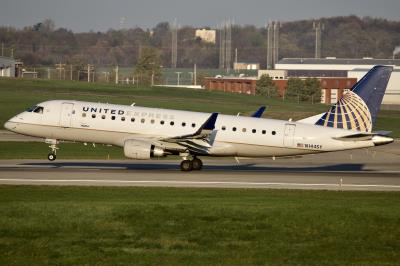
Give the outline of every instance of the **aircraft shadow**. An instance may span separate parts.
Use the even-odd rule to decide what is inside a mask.
[[[292,167],[288,166],[260,166],[256,164],[227,164],[225,165],[204,165],[203,170],[216,171],[233,171],[266,172],[335,172],[362,171],[366,171],[363,164],[338,164],[315,166],[308,166],[302,167],[296,166]],[[27,166],[39,166],[53,168],[84,169],[89,169],[97,168],[103,170],[145,170],[149,171],[160,170],[179,170],[179,164],[163,163],[117,163],[95,162],[47,162],[43,163],[27,163],[21,164]]]

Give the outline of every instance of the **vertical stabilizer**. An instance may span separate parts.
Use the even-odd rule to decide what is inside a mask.
[[[346,93],[336,104],[332,106],[328,112],[324,113],[320,119],[315,124],[328,127],[340,128],[365,132],[371,132],[376,120],[389,79],[393,68],[389,66],[375,66],[358,82],[353,87],[350,92]]]

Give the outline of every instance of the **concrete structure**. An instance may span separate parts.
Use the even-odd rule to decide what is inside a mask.
[[[215,44],[216,42],[216,30],[198,29],[197,29],[194,36],[199,38],[203,41],[208,43],[212,43]]]
[[[16,62],[15,59],[8,57],[4,57],[0,56],[0,77],[15,77],[15,66]]]
[[[237,62],[235,63],[234,64],[234,70],[258,70],[260,68],[260,64],[258,63],[247,63],[241,62]]]
[[[396,105],[400,106],[400,59],[375,59],[371,58],[355,59],[339,59],[332,57],[320,59],[308,58],[285,58],[279,61],[276,65],[276,69],[286,70],[288,77],[331,77],[356,78],[357,82],[361,78],[375,65],[390,65],[394,67],[394,70],[391,76],[383,102],[384,105]],[[334,90],[331,93],[331,102],[336,98]]]

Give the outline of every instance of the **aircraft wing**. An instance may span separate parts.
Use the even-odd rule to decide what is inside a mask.
[[[206,120],[198,130],[192,134],[185,135],[161,139],[158,141],[161,141],[173,143],[179,143],[190,140],[203,140],[210,139],[208,138],[212,135],[213,131],[214,133],[215,125],[218,115],[218,113],[212,113],[210,117]]]

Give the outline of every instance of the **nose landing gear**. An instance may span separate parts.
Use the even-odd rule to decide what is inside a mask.
[[[49,161],[53,161],[56,160],[56,153],[59,148],[58,149],[57,144],[60,143],[56,140],[50,139],[46,139],[45,142],[52,145],[49,146],[50,149],[51,147],[51,152],[49,153],[47,157]]]

